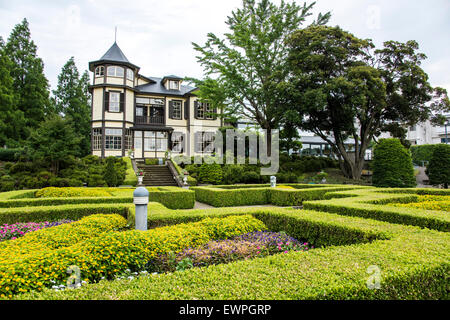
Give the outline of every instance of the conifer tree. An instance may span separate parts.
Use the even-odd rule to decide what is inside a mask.
[[[5,46],[5,52],[12,62],[11,75],[13,82],[14,93],[16,97],[17,105],[18,109],[22,111],[25,117],[25,126],[20,127],[16,126],[16,129],[21,131],[22,138],[29,136],[29,129],[37,128],[44,119],[46,114],[50,113],[49,86],[48,81],[43,73],[44,69],[43,61],[37,55],[37,47],[31,37],[28,21],[25,18],[21,23],[16,25],[12,31]]]

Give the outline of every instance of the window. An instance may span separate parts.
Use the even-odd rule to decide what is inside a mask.
[[[142,131],[135,131],[134,134],[134,148],[137,149],[141,149],[142,147]]]
[[[410,129],[410,131],[413,131],[411,132],[416,131],[416,126],[411,126]]]
[[[143,116],[144,114],[144,107],[136,107],[136,116]]]
[[[172,151],[176,153],[183,153],[184,149],[184,140],[183,133],[178,132],[174,132],[171,137],[172,145]]]
[[[125,132],[125,150],[129,150],[133,148],[132,141],[132,131],[130,129],[126,129]]]
[[[105,149],[112,150],[121,150],[122,148],[122,129],[105,129]]]
[[[215,119],[215,111],[213,107],[211,107],[209,103],[202,102],[198,101],[196,101],[195,104],[196,108],[195,112],[197,120],[198,119],[202,119],[211,120]]]
[[[171,101],[172,105],[171,116],[172,119],[181,119],[182,117],[182,101]]]
[[[196,144],[195,148],[196,152],[205,153],[213,153],[214,151],[214,139],[215,133],[213,132],[197,132],[196,135]]]
[[[134,79],[134,74],[133,70],[129,69],[127,69],[127,79],[133,81]]]
[[[205,119],[206,119],[210,120],[214,118],[214,115],[212,113],[214,112],[213,108],[208,104],[210,103],[204,103],[205,115]]]
[[[172,90],[179,90],[179,81],[177,81],[169,80],[169,89]]]
[[[167,132],[147,131],[145,132],[144,133],[144,151],[167,151]]]
[[[95,76],[98,77],[103,77],[104,75],[104,67],[102,66],[100,66],[96,68],[95,71]]]
[[[119,77],[123,77],[124,75],[124,69],[123,67],[115,66],[109,66],[107,69],[107,74],[108,76]]]
[[[100,128],[94,128],[93,131],[93,139],[92,144],[93,150],[101,150],[102,142],[102,129]]]
[[[445,143],[446,144],[450,142],[450,138],[446,139],[448,138],[441,138],[441,143]]]
[[[202,102],[198,102],[197,105],[197,118],[199,119],[203,119],[204,117],[204,104]]]
[[[111,112],[120,112],[120,93],[118,92],[109,92],[109,107],[108,111]]]

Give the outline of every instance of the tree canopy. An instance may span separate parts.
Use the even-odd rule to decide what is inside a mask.
[[[226,22],[230,31],[221,38],[212,33],[208,33],[206,42],[203,46],[193,43],[194,48],[198,53],[197,59],[204,69],[206,81],[195,81],[202,93],[201,97],[221,104],[225,110],[225,115],[232,115],[236,118],[246,119],[256,123],[266,130],[277,129],[284,115],[278,106],[284,99],[283,90],[279,88],[279,84],[286,79],[289,72],[287,61],[288,50],[284,42],[291,32],[301,27],[307,17],[312,15],[311,11],[315,3],[308,5],[299,6],[295,2],[287,3],[282,0],[278,6],[267,0],[243,0],[243,6],[233,11]],[[318,15],[313,24],[324,24],[329,20],[330,13]],[[268,143],[270,147],[270,133]],[[217,80],[215,83],[210,78]]]
[[[286,84],[288,100],[284,107],[285,113],[299,128],[313,132],[329,143],[333,151],[339,158],[343,172],[349,178],[359,179],[363,168],[365,152],[372,141],[388,128],[415,124],[433,117],[433,112],[448,110],[450,106],[446,91],[441,88],[433,88],[428,81],[428,76],[419,65],[427,56],[417,52],[418,44],[414,40],[403,43],[392,41],[385,42],[383,48],[377,50],[370,39],[360,39],[338,27],[333,27],[313,25],[305,29],[298,30],[291,35],[287,42],[290,51],[288,60],[291,68],[291,77]]]

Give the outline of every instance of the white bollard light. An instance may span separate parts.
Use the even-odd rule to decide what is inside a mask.
[[[148,204],[149,200],[149,192],[146,188],[142,187],[137,187],[133,193],[133,202],[135,205],[135,229],[138,230],[146,231],[147,229]]]
[[[270,180],[271,187],[276,187],[276,176],[272,176],[271,175]]]

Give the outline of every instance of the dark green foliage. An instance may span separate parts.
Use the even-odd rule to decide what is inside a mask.
[[[47,162],[38,160],[31,162],[26,162],[8,163],[4,168],[6,178],[0,181],[0,188],[4,191],[26,188],[26,189],[47,187],[51,186],[58,187],[79,187],[85,184],[90,187],[104,187],[108,185],[104,178],[107,163],[106,159],[102,159],[96,156],[91,155],[81,159],[71,157],[67,157],[60,162],[60,169],[57,174],[52,172],[52,166]],[[124,183],[126,171],[126,163],[123,159],[112,157],[111,163],[116,177],[116,185],[121,185]]]
[[[222,184],[234,184],[240,182],[241,182],[242,177],[244,172],[244,167],[240,165],[225,165],[223,168],[223,177]]]
[[[10,147],[16,145],[20,139],[20,129],[24,124],[24,116],[22,111],[17,109],[17,96],[16,96],[13,84],[14,82],[11,76],[11,72],[13,64],[4,49],[4,43],[2,38],[0,36],[0,148],[6,145]]]
[[[431,159],[434,150],[437,145],[435,143],[434,145],[430,144],[431,145],[415,145],[410,147],[410,149],[412,157],[413,164],[421,166],[426,165]]]
[[[74,57],[71,57],[63,67],[58,77],[58,84],[57,89],[53,91],[55,102],[55,112],[64,114],[68,123],[73,129],[75,133],[80,139],[79,151],[77,156],[87,156],[90,152],[90,136],[91,126],[90,121],[91,117],[90,94],[88,90],[89,81],[89,75],[87,71],[80,77],[79,73],[74,61]]]
[[[338,27],[319,26],[314,25],[304,29],[296,30],[286,42],[290,50],[289,58],[292,76],[286,84],[286,92],[285,114],[303,130],[314,132],[328,142],[335,154],[339,155],[342,160],[341,169],[346,177],[359,180],[363,169],[365,152],[373,141],[383,131],[398,129],[388,125],[398,122],[403,124],[412,125],[433,117],[433,113],[449,111],[450,103],[445,89],[431,87],[428,76],[420,66],[426,56],[418,51],[419,45],[415,40],[404,43],[393,41],[386,41],[381,49],[376,49],[371,39],[360,39]],[[347,138],[354,139],[355,149],[350,151],[346,147]],[[395,135],[401,135],[402,130],[395,130]]]
[[[23,149],[0,149],[0,161],[14,161],[17,159],[17,155],[23,151]]]
[[[25,126],[19,126],[15,123],[16,127],[22,139],[26,139],[30,133],[29,129],[36,129],[45,118],[46,115],[50,113],[49,86],[48,81],[44,74],[44,66],[43,62],[37,55],[37,47],[31,38],[28,21],[25,18],[21,23],[16,25],[12,31],[5,46],[5,51],[11,61],[11,76],[13,80],[14,93],[17,100],[17,109],[23,113],[25,122]]]
[[[32,132],[27,142],[27,149],[29,157],[34,160],[49,161],[51,165],[51,169],[54,174],[58,174],[61,162],[68,158],[68,157],[77,155],[79,151],[79,144],[81,139],[75,133],[67,121],[58,116],[52,116],[40,124],[38,128]]]
[[[109,187],[116,187],[118,182],[116,170],[115,172],[115,157],[108,157],[106,160],[106,166],[105,171],[103,177],[105,181]]]
[[[381,187],[416,187],[416,181],[410,153],[401,143],[398,139],[390,138],[392,139],[380,139],[379,144],[374,148],[373,169],[373,173],[372,182],[374,186]]]
[[[300,6],[293,2],[282,2],[278,5],[266,0],[257,1],[253,0],[244,0],[242,7],[236,9],[228,16],[227,23],[229,30],[222,39],[211,32],[207,36],[207,41],[203,46],[193,43],[194,48],[198,53],[197,59],[204,69],[206,81],[195,81],[195,86],[199,88],[200,97],[214,103],[216,108],[224,108],[226,117],[237,118],[243,116],[258,124],[261,128],[269,130],[278,129],[284,115],[279,105],[284,98],[278,85],[288,77],[290,70],[286,58],[288,50],[285,41],[288,35],[295,30],[300,28],[311,13],[314,4]],[[325,24],[331,15],[328,13],[324,15],[319,14],[313,24]],[[211,80],[208,76],[213,75],[216,80]],[[269,148],[271,143],[267,138]]]
[[[435,185],[443,185],[447,189],[450,183],[450,145],[444,144],[437,144],[434,149],[428,166],[426,172],[429,178],[430,184]]]
[[[203,163],[200,167],[198,176],[198,180],[202,183],[207,184],[221,184],[222,180],[222,169],[220,165],[218,164],[209,164]]]

